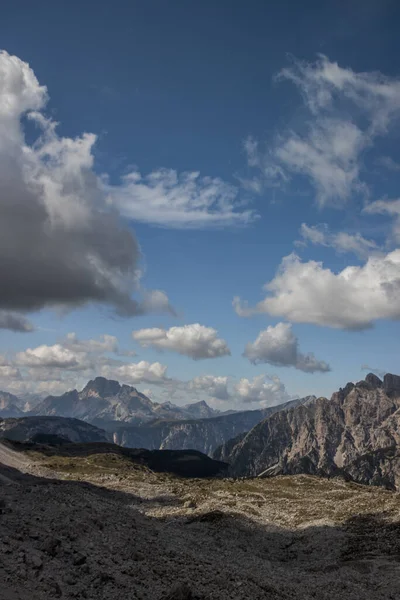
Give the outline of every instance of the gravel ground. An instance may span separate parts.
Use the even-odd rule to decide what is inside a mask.
[[[179,600],[310,599],[326,600],[395,599],[400,597],[400,499],[396,493],[302,476],[253,481],[187,480],[136,471],[121,477],[120,471],[72,474],[63,469],[54,480],[54,462],[50,471],[42,464],[24,459],[24,475],[15,467],[19,460],[11,457],[14,465],[1,469],[0,490],[0,598],[14,600],[42,600],[58,598]]]

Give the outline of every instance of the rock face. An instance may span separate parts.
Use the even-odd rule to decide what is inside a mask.
[[[211,418],[185,421],[160,421],[145,425],[133,427],[120,425],[116,429],[115,424],[106,425],[107,430],[112,434],[114,443],[129,447],[141,447],[151,449],[194,449],[209,455],[213,454],[217,447],[224,444],[230,439],[252,428],[264,418],[280,410],[284,410],[289,406],[295,406],[304,401],[297,399],[278,406],[265,409],[240,412]]]
[[[400,442],[400,377],[387,373],[383,381],[371,374],[355,385],[349,384],[332,395],[331,401],[325,398],[312,399],[301,405],[272,415],[257,425],[246,435],[228,444],[225,451],[219,448],[215,454],[216,458],[228,461],[231,465],[231,473],[235,475],[266,476],[276,474],[292,474],[305,473],[329,476],[340,473],[361,483],[380,484],[396,489],[400,486],[400,456],[396,449]]]
[[[19,418],[0,419],[0,438],[7,438],[11,440],[23,442],[34,439],[38,435],[45,435],[56,436],[61,439],[82,443],[87,442],[104,442],[108,440],[105,431],[87,423],[78,420],[59,417],[23,417]]]

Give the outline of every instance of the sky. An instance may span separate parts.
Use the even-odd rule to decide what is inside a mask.
[[[394,0],[242,2],[234,0],[191,2],[180,0],[53,2],[3,1],[0,30],[0,388],[16,394],[60,394],[100,374],[135,386],[156,401],[181,404],[202,399],[219,409],[267,406],[308,394],[328,396],[348,382],[362,379],[368,371],[399,373],[400,327],[400,156],[398,150],[400,131],[400,5]]]

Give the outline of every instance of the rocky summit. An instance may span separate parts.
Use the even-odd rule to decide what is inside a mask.
[[[400,439],[400,376],[386,374],[383,380],[370,373],[365,379],[355,384],[349,383],[330,398],[316,398],[288,410],[278,412],[262,421],[244,436],[217,449],[214,456],[231,463],[231,473],[237,476],[266,476],[280,474],[310,473],[323,476],[342,475],[357,482],[385,486],[396,490],[400,485],[400,454],[398,450]]]

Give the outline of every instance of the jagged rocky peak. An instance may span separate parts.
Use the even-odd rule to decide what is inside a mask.
[[[384,376],[383,385],[384,389],[387,395],[391,396],[392,395],[396,396],[400,395],[400,376],[388,373]]]
[[[384,385],[382,381],[378,376],[373,373],[367,373],[369,374],[365,377],[365,381],[374,389],[380,388]]]
[[[378,376],[373,373],[368,373],[364,380],[359,381],[355,384],[351,382],[347,383],[345,387],[340,389],[341,393],[345,399],[351,391],[355,388],[363,388],[369,390],[374,390],[379,389],[384,387],[384,383],[382,381]]]
[[[350,382],[348,382],[344,388],[340,388],[339,391],[339,393],[341,393],[344,399],[345,398],[346,398],[349,393],[353,390],[355,386],[354,383]]]
[[[118,394],[121,388],[119,382],[115,380],[109,380],[103,377],[97,377],[93,380],[90,380],[81,393],[85,395],[97,395],[104,398],[114,396]]]

